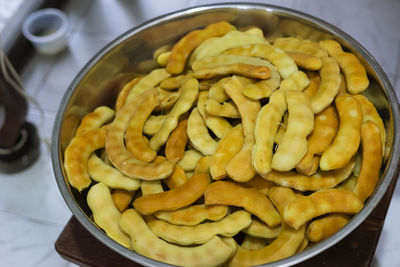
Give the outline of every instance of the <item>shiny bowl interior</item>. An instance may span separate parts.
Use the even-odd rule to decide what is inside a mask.
[[[123,247],[105,235],[91,220],[91,212],[86,203],[87,190],[80,193],[68,184],[63,166],[63,155],[66,147],[73,136],[80,119],[87,113],[100,105],[107,105],[112,107],[118,92],[126,82],[138,74],[145,73],[157,67],[153,59],[153,52],[159,47],[176,42],[182,35],[194,29],[203,27],[217,21],[226,20],[240,28],[255,25],[262,29],[267,38],[272,37],[278,33],[288,36],[295,36],[316,41],[328,38],[333,38],[340,42],[347,50],[353,52],[366,67],[370,80],[370,86],[364,93],[375,105],[384,122],[387,134],[387,155],[381,169],[381,178],[373,195],[366,203],[361,212],[355,215],[345,227],[333,236],[302,252],[291,257],[266,265],[267,266],[289,266],[303,261],[321,252],[340,241],[360,224],[373,210],[377,205],[387,189],[392,179],[398,174],[399,147],[399,112],[398,103],[392,87],[387,77],[377,62],[360,44],[344,32],[321,20],[303,13],[288,9],[264,4],[233,3],[211,5],[192,8],[165,15],[151,20],[128,31],[110,43],[91,59],[83,68],[75,78],[67,90],[62,100],[56,119],[53,131],[52,150],[52,158],[54,171],[59,188],[67,204],[76,218],[90,233],[107,246],[123,256],[146,266],[169,266],[145,257]]]

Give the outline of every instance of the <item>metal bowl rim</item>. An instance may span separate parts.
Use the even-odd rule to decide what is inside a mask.
[[[111,249],[129,259],[146,266],[172,266],[141,255],[120,245],[108,237],[90,221],[78,206],[72,197],[66,185],[61,167],[62,165],[59,155],[59,148],[60,128],[66,107],[76,87],[92,67],[105,55],[122,42],[132,36],[154,25],[158,25],[175,18],[179,18],[189,15],[198,14],[205,11],[216,11],[220,9],[258,9],[267,10],[273,13],[281,13],[293,18],[299,18],[317,25],[331,32],[347,41],[353,48],[359,52],[370,65],[381,81],[388,97],[393,118],[393,127],[394,133],[392,153],[388,159],[390,163],[384,176],[381,184],[371,199],[368,200],[361,212],[357,214],[352,218],[351,222],[333,236],[302,252],[281,260],[264,265],[271,267],[280,266],[288,266],[299,263],[316,255],[334,245],[345,237],[363,222],[379,203],[391,183],[392,179],[396,177],[399,171],[398,163],[400,156],[400,143],[398,134],[399,130],[399,125],[397,121],[400,118],[398,102],[392,86],[387,76],[382,68],[369,52],[353,38],[339,28],[311,15],[292,9],[268,4],[254,3],[233,2],[229,3],[212,4],[192,7],[176,11],[150,19],[124,33],[109,43],[88,61],[88,63],[81,69],[69,86],[62,99],[55,121],[53,129],[51,153],[53,168],[59,189],[66,203],[77,220],[97,239]]]

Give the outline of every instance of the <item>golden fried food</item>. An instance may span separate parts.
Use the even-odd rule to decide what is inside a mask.
[[[163,180],[170,190],[171,189],[175,188],[185,183],[188,179],[184,170],[178,165],[176,165],[174,169],[174,170],[170,176]]]
[[[79,126],[76,131],[76,136],[77,136],[83,133],[100,127],[107,122],[108,122],[113,118],[115,114],[114,110],[113,110],[106,106],[101,106],[96,108],[93,112],[89,113],[83,117],[81,122]]]
[[[248,250],[255,250],[260,249],[268,245],[269,243],[269,241],[265,239],[261,238],[257,238],[250,235],[245,235],[245,236],[240,246],[241,246],[241,248]]]
[[[125,104],[126,99],[128,95],[134,86],[138,83],[141,78],[142,77],[138,77],[134,78],[126,84],[124,86],[118,94],[118,95],[115,106],[115,112],[118,112]]]
[[[219,116],[231,118],[240,118],[240,114],[237,108],[233,103],[229,102],[225,102],[221,104],[217,101],[214,99],[208,99],[205,103],[205,110],[208,115],[217,116]]]
[[[143,196],[148,195],[159,193],[163,192],[164,191],[162,186],[160,180],[153,180],[151,181],[142,181],[141,186],[141,191]]]
[[[360,199],[363,202],[372,194],[375,188],[379,178],[379,174],[382,163],[382,147],[380,135],[380,129],[374,122],[368,121],[362,125],[362,135],[361,139],[362,143],[362,157],[361,168],[360,172],[358,176],[357,182],[353,191]]]
[[[177,128],[173,130],[168,139],[166,144],[165,151],[166,158],[170,160],[179,160],[183,158],[185,149],[187,142],[188,138],[187,131],[187,123],[188,121],[186,119],[179,122]]]
[[[327,150],[323,152],[320,161],[320,166],[321,170],[330,170],[344,167],[356,153],[359,147],[361,132],[361,126],[363,118],[360,102],[350,95],[343,95],[336,98],[335,102],[339,117],[340,122],[339,129],[335,138]]]
[[[333,235],[347,224],[350,220],[349,216],[342,214],[330,214],[323,218],[312,221],[307,228],[306,232],[308,240],[312,242],[319,242]]]
[[[164,122],[168,116],[168,114],[164,115],[150,115],[146,121],[143,127],[143,133],[151,136],[157,133],[161,128]]]
[[[143,214],[151,214],[158,211],[163,210],[175,210],[190,205],[203,195],[203,194],[210,182],[210,178],[208,174],[198,172],[193,175],[187,182],[180,186],[161,193],[146,195],[138,198],[134,201],[133,205],[136,210]]]
[[[242,93],[247,97],[254,100],[258,100],[264,98],[269,97],[272,93],[274,91],[280,86],[281,79],[279,74],[277,71],[276,67],[271,64],[271,66],[268,66],[270,70],[271,74],[270,78],[269,78],[265,80],[261,80],[255,83],[251,83],[249,84],[243,89]]]
[[[290,37],[286,37],[288,38],[279,38],[275,40],[273,45],[276,47],[281,49],[287,52],[303,53],[304,54],[313,56],[321,58],[328,56],[328,54],[318,43],[308,40],[301,40],[296,38]]]
[[[327,50],[328,54],[336,60],[340,66],[346,78],[347,88],[351,94],[355,94],[359,93],[363,91],[368,88],[369,82],[368,77],[366,71],[364,67],[355,55],[351,53],[343,51],[340,44],[336,41],[332,40],[325,40],[319,42],[320,46]]]
[[[115,189],[111,191],[111,195],[113,202],[115,206],[121,213],[127,209],[128,208],[131,201],[135,192],[136,191],[130,191],[123,189]]]
[[[87,197],[88,206],[92,212],[93,218],[95,222],[99,227],[105,231],[108,236],[123,246],[128,248],[132,248],[129,236],[122,232],[119,226],[119,221],[121,217],[120,211],[115,207],[109,188],[105,184],[101,183],[97,183],[97,184],[91,187],[88,192]]]
[[[179,166],[185,171],[191,171],[195,169],[196,164],[203,156],[203,154],[195,149],[185,150],[183,158],[179,161],[178,162],[178,166]]]
[[[191,247],[183,247],[171,244],[157,237],[149,228],[138,212],[133,209],[128,209],[123,213],[119,222],[121,229],[130,236],[133,249],[137,252],[147,257],[163,262],[180,266],[213,266],[221,264],[231,257],[235,250],[234,241],[231,239],[214,237],[206,243],[199,246]]]
[[[214,221],[218,221],[225,217],[228,212],[228,206],[222,205],[208,205],[200,204],[198,205],[192,205],[177,210],[171,211],[159,211],[154,214],[157,218],[168,222],[175,225],[181,225],[192,226],[197,225],[202,222],[206,220]]]
[[[174,74],[180,74],[184,70],[187,59],[191,52],[198,46],[203,42],[208,39],[214,37],[222,36],[231,31],[235,29],[235,27],[227,22],[223,21],[208,25],[205,29],[197,30],[191,32],[187,34],[178,41],[173,47],[168,59],[167,69],[169,73]]]
[[[185,80],[192,77],[192,73],[187,73],[189,74],[183,74],[176,76],[170,77],[162,81],[161,82],[159,86],[163,89],[168,90],[172,90],[180,88],[180,87]]]
[[[339,125],[339,120],[334,107],[333,106],[329,106],[321,112],[316,115],[314,123],[314,128],[311,134],[308,138],[308,146],[306,155],[303,158],[296,166],[296,170],[300,173],[309,176],[315,173],[319,165],[319,155],[325,151],[329,146],[335,137],[337,133]]]
[[[358,212],[363,208],[363,204],[357,196],[357,195],[350,191],[337,189],[328,189],[319,191],[307,196],[302,196],[296,199],[285,208],[284,213],[283,220],[294,229],[298,229],[308,221],[316,217],[329,213],[338,213],[353,214]]]
[[[276,186],[276,184],[263,178],[259,175],[255,175],[251,180],[247,182],[241,183],[243,186],[250,187],[257,189],[257,190],[265,195],[268,195],[269,189],[274,186]]]
[[[250,225],[242,230],[242,232],[246,233],[248,235],[253,237],[257,237],[261,238],[268,239],[276,238],[279,234],[281,229],[279,226],[277,227],[272,228],[267,225],[256,218],[252,218],[251,221]]]
[[[278,213],[268,198],[256,189],[243,187],[236,183],[225,181],[218,181],[210,184],[207,188],[204,194],[205,204],[208,205],[230,205],[242,207],[249,212],[255,215],[269,226],[272,227],[279,225],[281,219]]]
[[[198,109],[199,108],[194,108],[191,113],[188,120],[187,133],[193,147],[205,155],[211,155],[215,152],[218,143],[211,137],[209,133],[206,125]]]

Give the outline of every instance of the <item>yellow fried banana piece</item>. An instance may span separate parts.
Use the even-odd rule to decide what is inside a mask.
[[[280,142],[277,150],[273,156],[271,164],[272,169],[280,171],[288,171],[295,167],[301,160],[307,152],[307,141],[306,137],[310,134],[314,126],[314,114],[312,111],[310,103],[307,97],[302,92],[294,91],[286,91],[286,99],[288,107],[288,112],[289,112],[287,129]]]
[[[134,78],[126,84],[124,86],[118,94],[115,106],[115,112],[118,112],[125,104],[126,99],[128,95],[134,86],[140,81],[141,77],[138,77]]]
[[[339,129],[333,143],[329,146],[327,150],[323,152],[320,161],[320,166],[321,170],[330,170],[344,167],[350,160],[357,151],[360,143],[361,130],[361,126],[363,118],[361,107],[359,101],[350,95],[343,95],[337,97],[335,101],[336,106],[339,116]]]
[[[320,157],[314,155],[323,153],[329,146],[335,137],[337,133],[339,125],[339,120],[334,107],[330,106],[319,113],[315,115],[314,128],[312,133],[308,138],[308,147],[306,155],[303,158],[296,166],[296,170],[300,173],[309,176],[315,173],[319,165],[319,161]]]
[[[318,43],[308,40],[302,40],[292,37],[288,37],[286,38],[279,38],[275,40],[273,45],[276,47],[281,49],[287,52],[303,53],[309,55],[315,56],[320,58],[328,56],[328,54]]]
[[[104,183],[99,183],[91,187],[87,195],[87,202],[89,207],[92,212],[94,221],[100,228],[104,230],[107,235],[108,236],[123,246],[131,249],[132,247],[129,236],[122,232],[119,226],[119,221],[121,217],[121,213],[115,206],[109,189]]]
[[[123,189],[114,189],[113,191],[112,189],[111,195],[113,202],[115,206],[121,213],[127,209],[128,208],[131,201],[135,192],[136,191],[130,191]]]
[[[284,91],[280,90],[276,90],[270,97],[269,103],[263,106],[257,116],[255,128],[255,144],[252,150],[252,163],[254,168],[259,174],[264,175],[268,174],[271,170],[271,164],[273,153],[273,148],[275,136],[277,132],[280,121],[287,108],[287,105]]]
[[[244,141],[243,130],[242,126],[243,125],[239,124],[233,128],[219,141],[216,149],[214,154],[212,155],[210,167],[210,171],[213,179],[218,180],[223,178],[227,176],[226,166],[231,160],[241,149]]]
[[[199,112],[198,108],[194,108],[191,113],[188,120],[187,130],[187,134],[194,148],[195,148],[199,151],[205,155],[213,155],[218,144],[210,135],[203,119]]]
[[[297,66],[293,59],[282,50],[273,46],[268,43],[264,43],[262,44],[258,44],[248,45],[231,49],[223,53],[225,54],[238,55],[252,57],[256,57],[268,60],[277,68],[279,73],[281,77],[285,79],[298,70]]]
[[[245,45],[260,43],[266,42],[262,35],[258,35],[250,34],[247,32],[243,32],[235,30],[229,32],[221,37],[217,37],[209,39],[198,46],[193,53],[193,61],[209,56],[213,56],[219,54],[224,51],[230,49],[234,47]]]
[[[241,231],[253,237],[268,239],[276,238],[279,235],[281,228],[280,226],[272,228],[267,225],[259,220],[255,218],[252,218],[251,223],[248,227],[245,228]]]
[[[89,175],[87,166],[88,160],[91,154],[98,149],[103,148],[105,144],[106,134],[106,129],[104,125],[103,127],[87,131],[79,135],[74,137],[71,142],[66,149],[64,153],[64,166],[67,176],[69,183],[75,188],[80,191],[84,190],[86,188],[91,184],[91,180]]]
[[[302,175],[295,172],[294,171],[284,172],[271,171],[265,178],[266,179],[282,186],[290,187],[297,190],[302,191],[315,191],[325,189],[332,188],[348,178],[350,176],[355,165],[355,158],[353,158],[346,166],[340,169],[333,170],[329,171],[321,171],[316,173],[311,176]]]
[[[340,70],[338,65],[335,60],[329,57],[324,57],[326,58],[322,58],[322,66],[320,70],[321,83],[320,84],[317,92],[311,98],[311,105],[314,113],[318,113],[331,104],[338,93],[341,81],[340,74]]]
[[[180,74],[184,70],[187,59],[192,51],[203,42],[208,39],[214,37],[222,36],[231,31],[235,29],[235,27],[227,22],[223,21],[208,25],[205,29],[197,30],[191,32],[187,34],[178,41],[174,46],[168,59],[167,69],[169,73],[174,74]]]
[[[180,89],[181,93],[176,103],[168,115],[163,124],[160,130],[151,138],[149,142],[149,146],[155,150],[158,151],[162,145],[164,145],[168,138],[170,134],[177,126],[179,117],[184,113],[190,109],[193,103],[197,99],[198,93],[198,80],[192,78],[185,81]]]
[[[357,195],[350,191],[337,189],[328,189],[315,192],[308,196],[301,196],[288,205],[285,209],[283,218],[285,222],[295,229],[298,229],[308,221],[316,217],[329,213],[340,213],[353,214],[358,212],[362,209],[363,205]]]
[[[350,220],[349,216],[342,214],[331,214],[323,218],[312,221],[307,228],[306,232],[308,240],[312,242],[319,242],[333,235],[347,224]]]
[[[136,199],[133,204],[134,208],[143,214],[151,214],[158,211],[163,210],[175,210],[190,205],[203,195],[203,194],[210,182],[210,178],[208,174],[198,172],[193,175],[187,182],[180,186],[165,192],[143,196]]]
[[[131,237],[132,246],[135,251],[147,257],[166,263],[181,266],[215,266],[224,263],[235,251],[234,241],[230,238],[220,238],[216,236],[204,244],[199,246],[191,247],[183,247],[171,244],[157,237],[149,228],[138,212],[133,209],[128,209],[123,213],[119,222],[121,229]]]
[[[179,122],[177,128],[173,130],[168,139],[166,143],[165,150],[165,155],[167,159],[172,160],[179,160],[183,158],[185,149],[187,142],[188,138],[187,131],[187,126],[188,120],[186,119]]]
[[[226,167],[226,170],[230,178],[234,180],[243,182],[248,181],[255,175],[252,165],[251,155],[253,146],[255,141],[254,131],[255,123],[260,107],[260,103],[257,101],[251,100],[244,96],[241,91],[243,90],[244,86],[234,75],[231,79],[224,83],[224,87],[226,92],[231,98],[237,107],[241,116],[244,138],[244,142],[241,149],[231,160]]]
[[[204,244],[213,237],[218,235],[227,237],[231,237],[237,234],[241,230],[247,227],[251,222],[251,214],[243,210],[239,210],[216,222],[207,222],[192,226],[182,226],[174,225],[164,221],[155,219],[153,216],[147,220],[147,224],[151,231],[161,238],[171,243],[182,245]]]
[[[77,130],[75,135],[77,136],[87,131],[99,128],[104,124],[108,122],[114,117],[115,113],[112,109],[106,106],[101,106],[99,107],[98,107],[92,112],[84,116]]]
[[[386,142],[386,133],[384,124],[381,117],[380,116],[373,103],[366,97],[360,94],[354,95],[354,97],[360,102],[362,111],[363,113],[363,122],[371,121],[375,123],[379,128],[380,129],[381,143],[384,149],[382,151],[383,154],[387,155],[388,151],[383,151],[388,149],[389,148],[385,148]]]
[[[124,189],[129,191],[133,190],[137,190],[140,186],[141,182],[139,179],[135,179],[127,176],[122,173],[117,169],[107,164],[94,153],[90,157],[87,164],[88,172],[90,177],[97,182],[102,182],[106,185],[111,188],[120,189]]]
[[[364,67],[355,55],[351,53],[343,51],[340,44],[336,41],[332,40],[325,40],[319,42],[320,46],[321,46],[327,50],[328,54],[336,60],[340,66],[346,78],[347,88],[351,94],[355,94],[359,93],[363,91],[368,88],[369,84],[368,76]]]
[[[127,151],[124,143],[124,139],[126,128],[131,117],[140,105],[141,99],[151,95],[155,89],[150,89],[143,92],[141,96],[133,99],[131,102],[127,102],[121,110],[117,114],[113,122],[108,126],[105,145],[108,157],[114,166],[120,171],[126,175],[133,178],[138,178],[146,180],[156,180],[168,177],[173,171],[175,163],[167,160],[157,163],[146,163],[135,158]]]
[[[304,226],[298,230],[293,229],[283,222],[282,225],[281,230],[277,238],[268,245],[255,250],[246,249],[242,247],[238,247],[236,253],[229,262],[229,266],[254,266],[276,261],[294,255],[303,241],[305,236],[305,228]],[[271,189],[269,195],[271,200],[281,213],[284,208],[296,198],[292,190],[288,188],[276,187]]]
[[[222,205],[208,205],[200,204],[198,205],[193,205],[186,207],[173,211],[159,211],[154,214],[157,218],[168,222],[175,225],[181,225],[192,226],[197,225],[202,222],[206,220],[214,221],[218,221],[225,217],[228,212],[228,206]]]
[[[230,205],[242,207],[259,218],[269,226],[272,227],[279,225],[281,219],[278,213],[268,198],[256,189],[243,187],[236,183],[224,181],[218,181],[209,185],[204,194],[205,202],[206,205]]]
[[[154,109],[159,103],[157,95],[157,90],[151,90],[151,95],[145,94],[141,95],[140,105],[132,115],[126,129],[125,138],[125,142],[126,148],[131,155],[139,160],[146,162],[150,162],[154,160],[158,153],[148,146],[147,140],[143,139],[143,127],[145,122]]]
[[[294,52],[287,52],[288,55],[293,58],[293,59],[298,66],[305,69],[310,70],[318,70],[321,68],[322,64],[321,59],[318,57],[310,55],[304,53]]]
[[[147,75],[141,78],[133,87],[130,91],[126,98],[125,103],[126,104],[131,102],[139,95],[150,88],[156,87],[161,81],[171,76],[164,68],[160,68],[162,69],[156,69],[151,72]]]
[[[379,179],[379,174],[382,163],[382,144],[381,144],[379,127],[373,122],[368,121],[362,125],[362,135],[361,139],[362,143],[362,157],[361,168],[360,172],[358,176],[357,182],[353,191],[360,199],[363,202],[372,194],[374,190]]]

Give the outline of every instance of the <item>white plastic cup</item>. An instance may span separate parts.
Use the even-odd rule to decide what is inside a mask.
[[[30,14],[24,21],[22,28],[23,35],[32,43],[36,50],[43,54],[50,55],[56,54],[64,49],[67,45],[67,40],[68,20],[66,15],[58,9],[49,8],[36,11]]]

